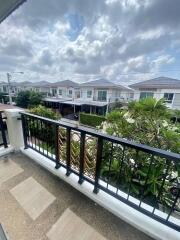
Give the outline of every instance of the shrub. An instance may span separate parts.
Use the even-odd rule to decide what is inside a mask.
[[[37,119],[35,125],[32,121],[29,125],[31,136],[35,137],[42,141],[41,145],[46,149],[45,147],[48,143],[48,145],[51,149],[52,153],[53,152],[54,144],[55,128],[53,124],[49,124],[45,122],[42,122]],[[32,114],[56,120],[60,119],[61,115],[57,113],[52,110],[45,107],[41,105],[38,106],[30,109],[30,113],[32,113]]]
[[[52,110],[41,105],[37,106],[33,108],[30,109],[30,113],[44,117],[49,118],[55,120],[59,120],[61,116],[60,114],[55,112]]]
[[[169,170],[167,172],[167,167],[165,160],[161,157],[155,156],[150,168],[150,164],[152,157],[152,155],[138,150],[138,158],[137,156],[137,152],[130,148],[123,148],[121,144],[111,144],[107,142],[103,147],[104,152],[101,171],[101,178],[110,184],[116,186],[121,190],[134,196],[150,204],[161,204],[165,208],[171,206],[174,198],[172,193],[172,189],[178,188],[178,184],[180,173],[179,164],[175,164],[169,161]],[[179,123],[174,124],[170,121],[171,115],[168,108],[166,107],[163,99],[159,100],[148,98],[138,101],[129,103],[128,110],[121,110],[121,109],[113,111],[107,115],[107,121],[102,124],[102,129],[105,133],[137,142],[169,151],[179,153],[180,151],[180,127]],[[168,175],[164,184],[162,187],[162,181],[166,170]],[[158,195],[160,190],[162,192],[161,196]],[[179,113],[176,110],[176,115]],[[148,181],[146,180],[148,175]]]
[[[86,125],[93,127],[96,127],[101,125],[106,119],[104,116],[101,116],[93,114],[80,113],[80,123]]]

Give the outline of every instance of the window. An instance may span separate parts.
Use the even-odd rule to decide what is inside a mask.
[[[72,90],[69,90],[69,95],[72,95]]]
[[[154,93],[152,92],[141,92],[140,95],[140,99],[151,97],[155,96],[154,95]]]
[[[52,89],[52,96],[55,96],[57,93],[57,89],[53,88]]]
[[[134,97],[134,93],[130,93],[129,96],[130,99],[133,99]]]
[[[80,98],[80,91],[78,90],[79,91],[75,91],[75,98]]]
[[[169,103],[173,103],[172,102],[174,95],[173,93],[164,93],[164,96],[165,102]]]
[[[6,86],[3,86],[3,92],[7,92],[7,90]]]
[[[87,98],[91,98],[92,96],[92,90],[88,90],[87,93]]]
[[[59,89],[59,95],[63,96],[62,95],[62,89]]]
[[[101,91],[98,91],[98,101],[106,101],[107,99],[107,91],[103,90],[99,90]]]

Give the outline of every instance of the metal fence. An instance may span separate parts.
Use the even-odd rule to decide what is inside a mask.
[[[0,132],[1,130],[0,139],[0,146],[4,146],[4,148],[7,148],[8,147],[7,138],[7,128],[6,123],[5,121],[6,117],[2,115],[4,114],[3,111],[0,111]]]
[[[87,181],[94,186],[94,193],[96,194],[101,190],[141,212],[158,221],[180,232],[180,186],[179,181],[180,159],[180,154],[170,152],[154,148],[115,137],[103,134],[85,127],[76,127],[70,124],[62,124],[56,121],[26,113],[22,113],[22,120],[25,148],[31,148],[43,155],[55,163],[55,168],[65,167],[67,176],[73,173],[79,176],[79,184],[83,184],[83,181]]]

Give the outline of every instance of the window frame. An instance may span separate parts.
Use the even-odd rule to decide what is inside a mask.
[[[63,92],[62,90],[63,89],[59,89],[58,93],[61,97]]]
[[[140,93],[140,97],[139,98],[141,99],[145,99],[149,97],[154,97],[154,92],[142,91]],[[145,96],[144,97],[142,96],[144,93]]]
[[[92,90],[87,90],[87,98],[92,98]],[[90,95],[89,93],[90,91]]]
[[[68,91],[68,95],[72,95],[73,93],[72,89],[69,89]],[[71,93],[70,94],[70,92],[71,92]]]
[[[174,98],[174,93],[164,93],[164,97],[166,103],[172,103]],[[170,95],[172,95],[172,98],[169,99]],[[165,96],[166,94],[167,96],[166,98]]]
[[[98,90],[98,96],[97,97],[98,101],[107,101],[107,90]],[[103,96],[103,93],[105,93],[105,96]],[[102,93],[101,97],[100,94],[100,93]]]

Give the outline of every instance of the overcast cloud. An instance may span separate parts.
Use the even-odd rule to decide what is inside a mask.
[[[103,77],[115,82],[129,84],[138,80],[145,79],[162,75],[179,78],[180,71],[180,1],[177,0],[76,0],[29,0],[21,6],[8,18],[0,25],[0,79],[4,80],[5,73],[8,71],[25,71],[24,77],[13,76],[15,80],[30,80],[35,81],[40,80],[57,81],[69,78],[69,79],[81,82],[96,78]]]

